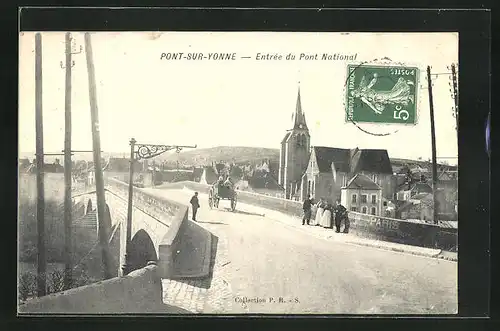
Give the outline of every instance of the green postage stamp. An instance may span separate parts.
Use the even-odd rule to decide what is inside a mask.
[[[385,65],[387,66],[365,64],[361,65],[347,65],[346,109],[346,120],[355,122],[401,124],[416,124],[417,114],[417,93],[419,69],[415,67],[397,66]]]

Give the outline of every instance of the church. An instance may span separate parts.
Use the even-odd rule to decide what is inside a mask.
[[[309,193],[314,199],[324,198],[332,202],[341,198],[342,188],[346,187],[356,175],[362,174],[381,188],[381,199],[392,200],[395,192],[394,178],[391,164],[387,150],[381,149],[365,149],[353,148],[349,149],[319,146],[311,146],[311,136],[307,124],[305,114],[302,108],[300,91],[299,87],[295,111],[293,115],[292,128],[288,130],[281,142],[279,166],[279,184],[285,188],[285,198],[302,201]]]

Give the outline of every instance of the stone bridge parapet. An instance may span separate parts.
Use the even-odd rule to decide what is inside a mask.
[[[30,300],[20,305],[19,310],[20,314],[26,313],[87,314],[145,313],[154,313],[165,312],[162,297],[162,285],[159,271],[157,266],[150,265],[143,268],[132,272],[128,275],[123,277],[117,277],[107,280]]]
[[[458,241],[458,230],[455,228],[449,228],[427,223],[396,219],[353,212],[349,212],[349,218],[351,222],[351,228],[353,232],[362,237],[411,245],[449,250],[456,250]],[[249,204],[281,212],[294,217],[302,217],[302,202],[279,198],[256,193],[237,190],[238,196],[238,201]],[[204,193],[208,193],[209,185],[193,182],[186,181],[176,183],[166,186],[166,188],[186,188]],[[313,208],[313,218],[316,211]]]

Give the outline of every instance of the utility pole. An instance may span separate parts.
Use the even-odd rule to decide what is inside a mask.
[[[102,258],[104,278],[107,279],[113,277],[110,269],[110,257],[108,241],[109,237],[109,231],[107,227],[107,219],[103,174],[101,158],[101,154],[98,111],[96,90],[95,73],[90,35],[87,31],[85,34],[85,45],[89,86],[89,95],[91,115],[91,119],[93,143],[93,155],[95,174],[97,205],[98,224],[99,240],[102,254]]]
[[[44,161],[43,138],[43,123],[42,80],[42,38],[40,33],[35,34],[35,83],[36,139],[36,158],[37,180],[37,232],[38,236],[37,247],[37,293],[38,297],[46,295],[46,270],[45,247],[45,239],[44,212],[45,208],[44,197]]]
[[[65,246],[64,255],[65,264],[64,285],[65,290],[71,288],[72,275],[72,271],[71,250],[72,252],[71,237],[72,222],[71,215],[72,211],[71,190],[72,179],[71,178],[72,173],[71,154],[71,140],[72,136],[71,125],[71,79],[72,59],[71,44],[71,34],[68,32],[65,37],[65,41],[66,45],[65,50],[66,61],[65,68],[66,73],[65,82],[65,116],[64,167],[65,188],[64,205]]]
[[[130,154],[129,183],[128,190],[127,220],[126,229],[126,248],[124,260],[121,270],[123,276],[127,275],[130,271],[130,253],[131,239],[133,207],[133,178],[134,174],[135,154],[135,147],[136,141],[133,137],[130,141],[131,150]]]
[[[438,211],[437,188],[437,172],[436,149],[435,129],[434,114],[433,99],[432,88],[431,71],[430,66],[427,66],[427,76],[428,84],[429,104],[430,114],[431,128],[431,132],[432,154],[432,167],[433,189],[433,219],[435,224],[438,224]]]
[[[452,89],[454,101],[454,111],[456,122],[456,129],[458,133],[459,121],[459,112],[458,91],[458,86],[456,68],[455,64],[451,64],[452,80]]]

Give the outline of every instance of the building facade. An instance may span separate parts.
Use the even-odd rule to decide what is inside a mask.
[[[383,212],[382,203],[382,188],[370,178],[368,176],[361,174],[357,174],[344,186],[341,189],[341,204],[346,207],[347,210],[357,212],[378,216],[382,216]]]
[[[357,174],[361,174],[369,178],[381,188],[382,197],[388,200],[394,199],[396,191],[396,180],[394,176],[390,159],[386,150],[374,149],[347,149],[319,146],[311,147],[311,138],[302,107],[299,88],[297,96],[296,108],[293,117],[292,129],[288,130],[281,142],[278,178],[278,182],[284,189],[284,194],[287,199],[303,200],[308,194],[317,199],[324,198],[332,202],[340,198],[342,187],[346,186]]]
[[[388,200],[393,199],[395,191],[395,182],[389,157],[386,150],[362,149],[346,149],[318,146],[312,148],[308,166],[302,177],[302,190],[301,195],[303,199],[308,194],[314,197],[319,198],[324,198],[332,202],[340,198],[341,191],[342,187],[346,186],[356,175],[360,174],[368,178],[380,187],[382,197]]]

